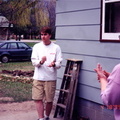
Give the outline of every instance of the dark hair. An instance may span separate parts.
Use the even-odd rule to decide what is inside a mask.
[[[41,33],[49,33],[47,34],[51,35],[51,28],[49,27],[43,27],[40,32]]]

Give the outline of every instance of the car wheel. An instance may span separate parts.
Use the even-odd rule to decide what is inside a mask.
[[[6,63],[9,61],[9,57],[5,55],[3,57],[2,55],[1,62]]]

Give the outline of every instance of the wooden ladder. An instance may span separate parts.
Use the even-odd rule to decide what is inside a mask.
[[[62,82],[61,87],[59,91],[59,95],[58,100],[56,106],[55,112],[54,114],[54,118],[58,117],[59,114],[59,117],[62,117],[62,120],[72,120],[73,109],[74,107],[74,103],[76,92],[77,85],[78,81],[78,77],[80,69],[82,62],[82,60],[71,59],[67,59],[66,67],[65,70]]]

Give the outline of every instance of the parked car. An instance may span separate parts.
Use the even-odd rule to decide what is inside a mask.
[[[4,63],[6,63],[12,60],[30,60],[32,51],[32,48],[30,46],[23,42],[17,41],[13,41],[9,40],[11,41],[0,41],[0,61]]]

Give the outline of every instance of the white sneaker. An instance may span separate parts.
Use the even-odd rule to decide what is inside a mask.
[[[41,119],[37,119],[40,120],[46,120],[43,118],[39,118]]]

